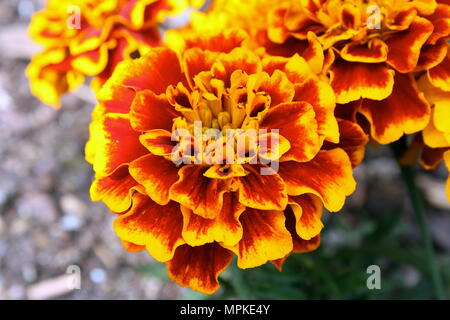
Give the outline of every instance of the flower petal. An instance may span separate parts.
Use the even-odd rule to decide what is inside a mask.
[[[309,240],[316,236],[320,234],[321,231],[324,226],[321,220],[323,210],[323,206],[321,200],[317,196],[313,195],[304,194],[299,196],[291,196],[289,199],[289,203],[291,207],[296,219],[296,233],[300,238],[305,240]]]
[[[173,119],[181,115],[176,110],[167,100],[166,96],[163,94],[159,96],[149,90],[144,90],[136,93],[136,96],[131,107],[130,118],[131,126],[137,131],[147,131],[155,129],[162,129],[172,131]]]
[[[192,88],[194,85],[193,80],[196,75],[202,72],[206,71],[210,71],[212,67],[217,60],[220,53],[201,50],[200,48],[194,48],[186,50],[183,54],[183,60],[185,64],[187,76]]]
[[[130,60],[126,60],[122,62],[116,67],[115,71],[109,80],[105,84],[98,94],[99,100],[106,100],[111,96],[115,86],[125,86],[133,88],[137,90],[143,90],[147,89],[152,91],[157,95],[165,93],[168,86],[177,84],[180,82],[186,83],[186,79],[182,73],[180,63],[175,52],[167,48],[159,47],[157,48],[152,48],[148,54],[138,59]]]
[[[131,252],[140,252],[144,250],[145,250],[145,246],[137,245],[127,241],[121,240],[122,243],[126,251]]]
[[[378,63],[385,62],[388,56],[388,48],[384,41],[377,39],[373,39],[365,44],[361,44],[353,42],[346,44],[340,53],[342,58],[347,61],[352,62],[374,63]]]
[[[208,166],[194,165],[186,165],[179,170],[179,180],[174,184],[172,186],[169,193],[171,199],[190,209],[195,213],[206,219],[215,219],[220,214],[223,204],[223,197],[225,192],[228,191],[228,186],[226,181],[218,179],[211,179],[204,176],[204,173],[208,170]]]
[[[239,202],[247,207],[264,210],[284,210],[288,201],[285,184],[279,175],[271,171],[266,175],[262,174],[262,169],[269,169],[271,168],[260,165],[244,165],[245,170],[249,172],[247,176],[239,178]]]
[[[250,75],[251,74],[258,73],[262,71],[262,66],[259,58],[256,54],[249,50],[241,48],[236,48],[228,54],[223,54],[218,57],[217,62],[213,66],[211,70],[215,77],[225,82],[225,87],[230,87],[231,84],[230,81],[232,73],[237,70],[241,70]]]
[[[143,190],[128,172],[128,166],[122,166],[109,176],[95,179],[90,188],[90,193],[92,201],[103,201],[112,212],[123,212],[129,209],[132,203],[132,196],[135,190]]]
[[[286,218],[286,229],[290,232],[293,242],[293,248],[292,252],[297,253],[303,253],[313,251],[319,247],[320,243],[320,234],[317,235],[308,240],[302,239],[299,235],[297,231],[298,220],[293,210],[292,206],[288,206],[284,213]]]
[[[318,126],[318,132],[320,136],[331,142],[339,142],[339,136],[338,125],[334,113],[336,103],[336,99],[333,90],[329,84],[314,78],[304,81],[303,83],[295,85],[296,95],[293,101],[304,101],[311,104],[315,113]]]
[[[240,215],[244,212],[245,207],[238,202],[237,196],[233,193],[224,193],[223,207],[216,219],[206,219],[193,213],[190,209],[183,207],[181,208],[184,219],[182,236],[188,245],[195,246],[203,245],[207,243],[218,242],[222,243],[226,246],[234,246],[241,240],[243,232],[241,224],[239,220]]]
[[[428,71],[428,76],[432,84],[437,87],[443,90],[444,91],[449,92],[450,90],[450,51],[448,51],[448,55],[447,56],[440,64],[433,68],[429,70]]]
[[[176,146],[176,142],[172,140],[172,135],[169,131],[161,129],[155,129],[147,132],[139,136],[139,139],[143,146],[145,146],[152,154],[160,156],[169,156],[172,152]]]
[[[294,97],[295,93],[294,86],[289,80],[284,73],[279,70],[275,70],[271,76],[265,81],[260,85],[258,91],[262,91],[268,93],[271,99],[271,106],[273,107],[278,105],[282,103],[291,102]]]
[[[260,129],[279,130],[279,133],[289,141],[291,147],[282,157],[282,161],[294,160],[301,162],[308,161],[313,158],[319,152],[321,145],[319,138],[315,112],[310,104],[305,102],[294,102],[281,104],[269,110],[260,125]]]
[[[446,152],[444,155],[445,162],[448,170],[450,171],[450,152]],[[446,191],[447,197],[449,200],[450,202],[450,175],[447,181],[446,187]]]
[[[394,78],[395,72],[386,67],[384,63],[375,64],[359,63],[354,63],[338,60],[333,65],[330,69],[330,82],[336,94],[337,103],[343,104],[355,101],[361,98],[366,98],[374,100],[382,100],[386,98],[392,93],[392,89],[394,85]]]
[[[233,253],[217,244],[213,243],[195,247],[191,247],[187,245],[183,245],[177,249],[172,260],[166,263],[169,277],[174,281],[180,285],[205,294],[211,294],[219,289],[218,277],[228,266],[231,262],[233,257]]]
[[[420,52],[422,47],[432,33],[434,28],[431,22],[424,18],[420,17],[416,17],[407,30],[401,32],[395,33],[385,41],[389,48],[388,58],[387,63],[394,67],[398,71],[402,73],[407,73],[412,71],[415,69],[420,57]]]
[[[292,161],[280,163],[279,175],[283,178],[287,186],[289,195],[300,195],[308,193],[314,194],[320,197],[323,201],[325,206],[328,210],[333,212],[338,211],[343,207],[346,197],[355,191],[356,183],[352,175],[352,169],[350,160],[344,150],[340,149],[332,149],[334,150],[320,152],[311,162],[299,163]]]
[[[90,140],[94,141],[96,149],[93,167],[97,176],[108,176],[117,168],[123,164],[127,164],[137,158],[147,153],[146,149],[139,143],[139,134],[131,128],[128,115],[122,114],[107,114],[99,120],[97,130],[92,130]]]
[[[382,144],[387,144],[395,141],[405,134],[411,134],[419,131],[425,128],[429,121],[430,117],[430,107],[424,97],[423,93],[419,92],[413,78],[408,75],[404,75],[397,73],[395,77],[395,84],[392,94],[386,99],[382,101],[366,100],[362,102],[360,111],[370,123],[372,136],[376,141]]]
[[[172,162],[162,157],[150,154],[133,161],[129,166],[129,171],[132,177],[144,187],[147,194],[151,199],[160,205],[165,205],[169,203],[169,189],[178,179],[178,169]]]
[[[133,206],[129,211],[119,216],[113,223],[114,230],[120,239],[139,245],[145,246],[150,255],[160,262],[165,262],[170,260],[174,255],[176,248],[185,243],[181,236],[183,220],[179,204],[172,202],[165,206],[161,206],[154,202],[146,196],[136,193],[133,197]]]
[[[267,261],[279,259],[284,257],[291,252],[293,247],[291,235],[285,226],[285,217],[283,211],[257,210],[248,208],[240,217],[243,229],[243,236],[239,243],[234,247],[229,249],[237,254],[238,258],[237,264],[240,269],[253,268],[265,264]]]

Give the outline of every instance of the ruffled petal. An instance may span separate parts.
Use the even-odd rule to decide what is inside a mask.
[[[132,200],[132,196],[135,190],[143,190],[133,178],[129,174],[127,165],[115,170],[115,172],[109,176],[95,179],[90,188],[90,193],[92,201],[103,201],[112,212],[123,212],[127,210],[131,207]]]
[[[305,240],[309,240],[316,236],[320,234],[321,231],[324,226],[321,220],[323,210],[323,206],[321,200],[317,196],[305,194],[300,196],[291,196],[289,199],[289,203],[296,218],[296,232],[300,238]]]
[[[279,70],[275,70],[271,76],[267,80],[262,82],[259,87],[258,91],[262,91],[267,93],[271,99],[271,106],[274,107],[282,103],[291,102],[294,97],[295,93],[294,86],[289,80],[284,73]]]
[[[237,48],[225,55],[223,54],[218,57],[218,61],[214,64],[211,70],[215,77],[225,82],[225,87],[230,87],[231,83],[230,81],[232,73],[237,70],[241,70],[248,74],[258,73],[262,71],[262,66],[259,58],[256,54],[249,50],[241,48]]]
[[[187,50],[183,54],[183,59],[185,66],[188,79],[192,87],[194,87],[193,80],[195,76],[202,72],[206,71],[210,71],[212,67],[217,60],[220,53],[201,50],[200,48],[192,48]]]
[[[443,90],[443,91],[450,92],[450,51],[449,51],[447,56],[440,64],[433,68],[429,70],[428,71],[428,76],[432,84],[437,87]]]
[[[377,63],[386,62],[388,55],[388,46],[381,40],[377,39],[373,39],[365,44],[361,44],[353,42],[346,44],[340,53],[341,57],[345,60],[351,62],[373,63]]]
[[[243,229],[243,236],[238,245],[229,249],[234,251],[238,257],[237,266],[242,269],[253,268],[265,264],[267,261],[279,259],[284,257],[292,251],[293,247],[291,235],[285,226],[285,217],[283,211],[265,211],[252,209],[248,208],[240,217]]]
[[[97,94],[98,100],[109,100],[112,95],[115,86],[127,86],[136,90],[151,90],[157,95],[161,94],[166,92],[168,86],[177,84],[180,82],[187,84],[181,69],[180,63],[175,52],[167,48],[159,47],[150,50],[148,54],[138,59],[132,60],[127,60],[120,63],[111,77]]]
[[[407,73],[412,71],[415,69],[420,57],[420,52],[422,47],[432,33],[434,28],[432,23],[424,18],[416,17],[407,30],[394,34],[385,41],[389,48],[388,58],[387,63],[394,67],[398,71],[402,73]]]
[[[312,69],[304,59],[296,54],[290,58],[276,57],[267,57],[263,59],[263,65],[266,72],[271,73],[278,69],[284,72],[292,83],[294,83],[295,93],[293,101],[301,101],[310,103],[313,107],[315,113],[318,126],[318,132],[323,138],[336,143],[339,141],[339,134],[337,122],[334,116],[334,111],[336,104],[335,95],[332,88],[326,82],[322,81],[314,74]]]
[[[135,253],[136,252],[140,252],[144,250],[145,250],[145,246],[137,245],[133,243],[127,241],[121,240],[122,243],[126,251]]]
[[[172,186],[169,193],[171,199],[190,209],[195,213],[206,219],[216,219],[222,210],[224,193],[229,189],[226,181],[218,179],[211,179],[204,176],[204,173],[208,170],[208,166],[192,165],[186,165],[179,170],[179,180],[174,184]]]
[[[178,179],[178,169],[172,162],[162,157],[150,154],[133,161],[129,166],[129,171],[132,177],[144,187],[147,194],[151,199],[160,205],[165,205],[169,203],[169,192],[170,188]]]
[[[248,175],[239,178],[239,201],[244,205],[251,208],[266,210],[284,210],[287,204],[288,198],[287,199],[286,185],[278,174],[270,168],[262,165],[244,165],[244,169],[250,173]],[[266,170],[269,172],[264,172],[261,170]]]
[[[184,219],[182,236],[188,245],[197,246],[214,242],[219,242],[226,246],[234,246],[241,240],[243,233],[242,226],[239,220],[240,215],[243,213],[246,207],[240,204],[235,193],[224,193],[223,207],[216,219],[206,219],[193,213],[190,209],[183,207],[181,208]]]
[[[172,202],[165,206],[161,206],[154,202],[146,196],[136,193],[133,197],[133,206],[129,211],[121,215],[115,220],[113,225],[115,233],[123,240],[133,243],[137,245],[145,246],[150,255],[160,262],[165,262],[171,260],[174,255],[176,248],[185,243],[181,236],[183,220],[179,204]]]
[[[450,172],[450,150],[448,153],[447,151],[444,155],[445,162],[448,169]],[[450,202],[450,175],[447,181],[446,187],[446,191],[447,197],[449,200]]]
[[[424,97],[423,93],[418,91],[414,79],[410,76],[397,73],[395,77],[395,84],[392,94],[386,99],[382,101],[364,100],[361,106],[360,113],[364,115],[371,124],[371,133],[373,138],[378,142],[382,144],[387,144],[395,141],[405,134],[411,134],[419,131],[425,128],[429,121],[430,117],[430,106]]]
[[[295,213],[294,212],[292,206],[288,206],[285,211],[286,223],[286,229],[290,232],[293,242],[293,248],[292,252],[297,253],[304,253],[308,252],[313,251],[319,247],[320,243],[320,234],[317,235],[308,240],[302,239],[299,235],[297,231],[297,227],[299,223]],[[310,196],[312,195],[307,195]]]
[[[318,133],[318,129],[315,112],[310,104],[305,102],[293,102],[278,105],[278,106],[269,110],[260,125],[260,129],[274,129],[279,130],[279,133],[289,141],[291,148],[282,156],[282,161],[294,160],[301,162],[308,161],[316,156],[321,146],[321,144]]]
[[[344,104],[364,98],[375,100],[382,100],[387,98],[392,92],[394,84],[394,78],[395,72],[386,67],[384,63],[375,64],[359,63],[352,63],[341,60],[335,62],[330,69],[330,78],[331,84],[336,94],[337,103]]]
[[[287,186],[289,195],[300,195],[308,193],[314,194],[320,197],[323,201],[325,206],[328,210],[333,212],[338,211],[343,207],[346,197],[355,191],[356,183],[352,175],[352,166],[347,154],[341,149],[332,149],[334,150],[320,152],[311,162],[299,163],[291,161],[280,163],[279,175],[283,178]]]
[[[174,281],[180,285],[207,294],[211,294],[219,289],[218,276],[228,267],[232,260],[233,256],[232,252],[223,248],[216,243],[195,247],[191,247],[187,245],[183,245],[177,249],[172,260],[166,263],[168,275]]]
[[[172,130],[173,123],[173,119],[180,115],[171,104],[167,101],[167,97],[163,94],[159,96],[149,90],[136,92],[136,96],[131,107],[130,118],[131,126],[137,131],[147,131],[155,129],[162,129],[170,131]]]

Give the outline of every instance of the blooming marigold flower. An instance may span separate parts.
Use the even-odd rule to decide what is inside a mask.
[[[302,1],[292,0],[290,1],[273,1],[264,7],[268,12],[265,19],[269,25],[245,23],[260,14],[260,10],[250,10],[251,19],[235,19],[231,13],[225,21],[228,27],[236,24],[245,29],[257,44],[264,47],[269,54],[288,56],[297,53],[303,56],[312,53],[305,50],[315,43],[314,48],[322,48],[325,59],[321,71],[325,75],[329,76],[331,85],[336,94],[337,104],[337,115],[365,126],[377,142],[385,144],[395,141],[403,135],[421,131],[428,124],[430,116],[430,106],[418,89],[415,77],[417,73],[434,69],[442,62],[447,53],[447,43],[450,31],[450,7],[448,1],[423,0],[385,1],[308,0]],[[218,10],[227,11],[220,7],[214,12],[214,8],[207,15],[218,16]],[[250,1],[249,4],[258,7],[259,3]],[[227,8],[227,2],[219,2]],[[233,2],[230,2],[229,9],[233,8]]]
[[[26,72],[30,80],[31,92],[45,103],[58,107],[61,95],[78,87],[87,76],[94,76],[93,87],[98,89],[111,74],[118,62],[143,54],[151,47],[160,44],[161,38],[157,27],[167,16],[180,13],[194,2],[190,0],[48,0],[45,8],[34,14],[30,25],[29,32],[32,39],[43,46],[44,50],[33,58]]]
[[[88,161],[92,163],[96,175],[90,191],[93,200],[102,201],[118,216],[114,223],[114,229],[128,251],[146,250],[158,261],[166,263],[169,276],[179,284],[206,293],[212,293],[219,288],[217,277],[230,263],[235,254],[239,268],[253,268],[270,261],[280,268],[285,258],[293,252],[306,252],[316,249],[320,241],[322,206],[331,211],[340,211],[347,196],[354,191],[355,182],[352,176],[352,161],[358,158],[358,143],[367,143],[364,134],[347,121],[337,121],[334,116],[335,102],[331,87],[314,73],[306,61],[298,55],[288,58],[266,56],[262,58],[242,47],[232,48],[225,46],[223,52],[199,48],[186,49],[180,56],[168,48],[154,48],[141,58],[120,63],[111,77],[98,93],[99,103],[94,110],[90,139],[86,148]],[[348,135],[339,137],[339,128]],[[255,132],[254,141],[248,132]]]
[[[414,76],[418,72],[431,70],[441,63],[447,54],[447,42],[450,31],[450,6],[444,1],[377,1],[370,3],[360,1],[318,0],[303,1],[294,1],[287,7],[277,9],[272,14],[268,37],[274,42],[282,45],[289,39],[306,42],[309,32],[313,32],[328,53],[335,56],[334,60],[327,71],[339,104],[338,113],[343,112],[356,122],[356,113],[362,114],[369,123],[372,137],[380,143],[390,143],[404,135],[420,131],[428,124],[430,113],[430,106],[418,89]]]

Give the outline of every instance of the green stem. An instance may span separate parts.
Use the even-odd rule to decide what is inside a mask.
[[[419,226],[423,247],[434,291],[436,298],[440,300],[445,300],[445,296],[442,279],[436,260],[434,249],[426,218],[424,201],[422,195],[417,186],[416,181],[416,176],[414,168],[410,166],[404,166],[399,163],[401,174],[406,185],[416,219]],[[398,160],[406,150],[406,140],[403,139],[391,145],[394,153]]]

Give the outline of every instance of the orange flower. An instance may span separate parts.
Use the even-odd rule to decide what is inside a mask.
[[[322,205],[331,211],[340,211],[346,198],[355,188],[350,158],[357,161],[361,144],[368,142],[364,134],[349,121],[337,122],[333,115],[335,103],[331,87],[314,74],[307,62],[297,55],[290,58],[269,57],[261,58],[248,49],[215,46],[211,50],[197,48],[187,49],[181,56],[166,48],[153,48],[143,58],[121,62],[98,94],[100,102],[94,110],[90,140],[86,148],[87,158],[93,165],[96,176],[91,188],[92,200],[102,201],[118,215],[113,228],[129,251],[147,250],[156,260],[166,263],[169,276],[179,284],[206,293],[214,293],[219,287],[217,277],[230,263],[235,253],[239,268],[253,268],[270,261],[280,268],[285,258],[293,252],[308,252],[318,247],[320,240]],[[338,127],[349,136],[339,137]],[[248,132],[255,132],[256,139],[252,140]],[[220,43],[213,39],[210,44]]]
[[[157,27],[167,16],[180,13],[187,8],[191,1],[184,0],[53,0],[48,0],[46,8],[33,15],[29,30],[31,38],[43,46],[44,50],[33,58],[26,72],[30,80],[31,92],[44,102],[55,107],[59,107],[61,95],[78,87],[87,76],[94,76],[93,87],[98,89],[111,74],[118,62],[144,54],[149,48],[160,44],[161,40]]]
[[[248,10],[250,18],[244,19],[234,18],[234,14],[229,14],[224,23],[228,28],[237,25],[247,31],[257,45],[264,47],[269,54],[287,56],[297,53],[304,56],[312,42],[321,45],[325,59],[321,72],[329,77],[331,85],[336,94],[338,115],[354,122],[358,121],[370,131],[373,138],[380,143],[385,144],[395,141],[403,135],[418,132],[425,128],[430,119],[430,106],[419,91],[414,76],[419,72],[431,70],[441,63],[447,54],[447,43],[450,31],[450,7],[448,1],[422,0],[385,1],[381,0],[371,2],[338,0],[290,0],[286,1],[267,1],[260,7],[258,1],[250,1],[247,5],[254,5],[256,10]],[[236,6],[232,0],[228,6],[227,2],[219,1],[222,7],[207,13],[212,17],[220,16],[220,12],[231,12]],[[262,19],[269,24],[257,23]],[[267,9],[268,14],[260,13]]]
[[[418,89],[414,78],[417,72],[432,70],[443,61],[447,53],[447,43],[450,31],[450,6],[442,1],[376,1],[372,3],[331,0],[327,1],[314,0],[301,2],[293,1],[289,7],[278,9],[272,15],[272,25],[268,32],[270,40],[281,45],[291,38],[301,42],[306,40],[309,32],[314,32],[325,50],[336,57],[328,70],[331,83],[339,102],[338,114],[343,113],[356,122],[356,114],[362,114],[370,125],[371,136],[377,141],[384,144],[392,142],[400,138],[404,133],[408,134],[420,131],[427,125],[430,115],[430,106]]]

